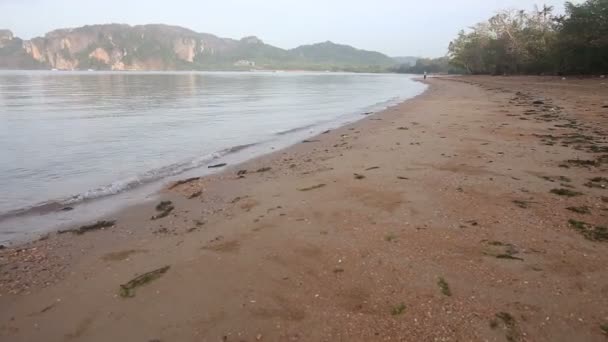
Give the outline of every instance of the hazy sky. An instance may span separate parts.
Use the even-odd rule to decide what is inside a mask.
[[[199,32],[204,32],[237,39],[250,35],[255,35],[270,44],[284,48],[292,48],[300,45],[330,40],[334,42],[348,44],[362,49],[375,50],[394,56],[408,55],[437,57],[445,54],[449,41],[462,29],[487,18],[502,8],[519,8],[532,9],[534,4],[554,5],[561,13],[564,0],[351,0],[175,0],[165,1],[131,0],[0,0],[0,28],[10,29],[18,36],[25,39],[41,35],[52,29],[81,26],[86,24],[119,23],[135,24],[162,23],[187,27]]]

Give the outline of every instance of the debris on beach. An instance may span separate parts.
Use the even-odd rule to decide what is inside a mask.
[[[608,228],[603,226],[594,226],[588,223],[581,221],[570,219],[568,222],[572,228],[576,230],[580,233],[587,239],[593,241],[608,241]]]
[[[566,160],[566,164],[567,163],[574,166],[583,167],[595,167],[600,166],[603,162],[607,161],[605,157],[598,157],[600,158],[594,160],[574,159]]]
[[[513,200],[512,202],[519,207],[523,209],[525,209],[529,208],[529,205],[536,202],[534,202],[526,200]]]
[[[443,294],[446,296],[451,296],[452,294],[449,285],[446,280],[442,277],[439,277],[438,281],[438,285],[442,294]]]
[[[355,173],[354,175],[355,179],[359,179],[358,180],[366,178],[365,175]]]
[[[604,177],[596,177],[592,178],[586,183],[584,185],[591,188],[596,188],[607,189],[608,187],[608,178]]]
[[[570,190],[568,189],[560,188],[558,189],[552,189],[550,192],[552,193],[560,196],[573,197],[582,195],[582,193],[580,192]]]
[[[151,220],[155,220],[163,218],[169,215],[175,208],[172,203],[171,201],[161,201],[156,207],[156,211],[160,212],[160,213],[152,217]]]
[[[187,198],[189,199],[193,199],[201,196],[202,195],[202,191],[198,191],[193,193]]]
[[[304,140],[301,142],[305,143],[309,143],[318,142],[321,140]]]
[[[244,169],[243,170],[239,170],[237,173],[237,176],[243,176],[248,173],[248,170]]]
[[[396,242],[397,236],[395,234],[391,233],[390,233],[385,236],[384,240],[388,242]]]
[[[580,206],[576,207],[574,206],[570,206],[572,207],[568,207],[565,209],[581,214],[590,214],[591,212],[589,207],[587,206]]]
[[[489,250],[484,250],[483,254],[488,256],[492,256],[498,259],[516,260],[520,261],[524,261],[524,259],[516,256],[515,255],[519,253],[518,249],[514,245],[509,243],[505,243],[498,241],[491,241],[483,240],[489,246]]]
[[[516,341],[520,339],[520,334],[517,328],[515,318],[510,314],[506,312],[499,312],[494,316],[498,319],[503,323],[504,327],[506,336],[505,336],[508,341]],[[497,328],[499,324],[495,319],[490,322],[490,327],[493,329]]]
[[[195,181],[200,180],[201,177],[194,177],[183,180],[180,180],[176,182],[171,186],[169,187],[169,191],[170,190],[180,185],[186,184]]]
[[[120,284],[120,296],[126,298],[134,297],[136,288],[146,284],[161,277],[165,273],[169,270],[170,266],[164,266],[164,267],[145,273],[135,278],[124,284]]]
[[[219,163],[221,164],[217,164],[208,166],[208,168],[219,168],[223,167],[227,165],[227,163]]]
[[[338,268],[334,268],[333,271],[333,273],[337,274],[345,272],[344,271],[344,269],[342,268],[336,267]]]
[[[273,168],[269,167],[264,167],[259,169],[255,172],[259,173],[263,173],[271,170]]]
[[[308,191],[318,189],[323,187],[327,185],[322,183],[310,187],[297,189],[300,191]]]
[[[405,312],[406,307],[404,303],[400,303],[392,308],[391,313],[394,316],[400,315]]]
[[[46,312],[54,308],[57,304],[57,302],[55,302],[45,307],[38,312],[38,314],[41,314]]]
[[[231,201],[230,202],[231,204],[235,204],[242,200],[243,199],[249,198],[249,196],[245,196],[241,197],[242,196],[238,196],[236,197]]]
[[[364,170],[366,171],[372,171],[370,170],[380,169],[380,167],[378,166],[372,166],[374,167],[370,167],[366,169]]]
[[[116,222],[117,221],[111,220],[113,221],[99,221],[93,224],[89,225],[84,225],[78,228],[65,230],[60,230],[59,229],[58,234],[69,233],[73,233],[79,235],[81,235],[90,231],[97,230],[114,226]]]

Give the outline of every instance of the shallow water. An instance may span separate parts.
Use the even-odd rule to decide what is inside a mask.
[[[382,109],[389,104],[418,95],[426,87],[405,75],[381,74],[249,72],[245,73],[181,72],[175,73],[0,71],[0,220],[28,213],[40,214],[94,199],[113,195],[206,166],[232,153],[239,153],[244,160],[265,151],[254,146],[272,145],[278,148],[294,143],[296,139],[318,133],[320,129],[343,124],[361,118],[363,112]],[[0,234],[13,236],[21,230],[32,229],[23,224],[16,226],[14,222],[8,227],[0,225]]]

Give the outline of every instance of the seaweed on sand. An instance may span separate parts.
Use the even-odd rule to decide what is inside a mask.
[[[171,201],[162,201],[156,206],[156,210],[160,213],[152,217],[151,220],[155,220],[163,218],[169,215],[175,208],[172,203]]]
[[[582,193],[580,192],[570,190],[568,189],[560,188],[558,189],[552,189],[550,192],[552,193],[560,196],[573,197],[582,195]]]
[[[135,297],[135,289],[146,284],[161,277],[165,273],[169,270],[170,266],[164,266],[164,267],[142,274],[133,279],[126,283],[120,285],[120,296],[126,298]]]
[[[198,180],[200,180],[201,177],[191,177],[193,178],[183,179],[185,180],[180,180],[174,183],[169,189],[172,189],[181,185],[185,184]]]
[[[322,183],[316,185],[304,188],[297,189],[300,191],[308,191],[318,189],[323,187],[327,185]]]
[[[115,225],[116,221],[112,220],[111,221],[107,221],[103,220],[105,221],[99,221],[93,224],[88,225],[84,225],[78,228],[66,230],[62,230],[58,231],[59,234],[68,233],[68,232],[73,233],[79,235],[81,235],[94,230],[97,230],[110,227],[114,225]]]
[[[400,303],[400,304],[393,307],[391,311],[391,314],[394,316],[400,315],[405,311],[406,307],[404,303]]]
[[[587,239],[593,241],[608,241],[608,228],[601,226],[594,226],[588,223],[581,221],[571,219],[567,222],[569,222],[570,226],[576,230],[580,233]]]
[[[444,294],[446,296],[451,296],[452,294],[449,285],[446,280],[442,277],[440,277],[437,283],[443,295]]]

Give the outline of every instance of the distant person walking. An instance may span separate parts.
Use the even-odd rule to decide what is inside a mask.
[[[428,72],[424,71],[424,80],[428,79],[427,78],[427,73]]]

